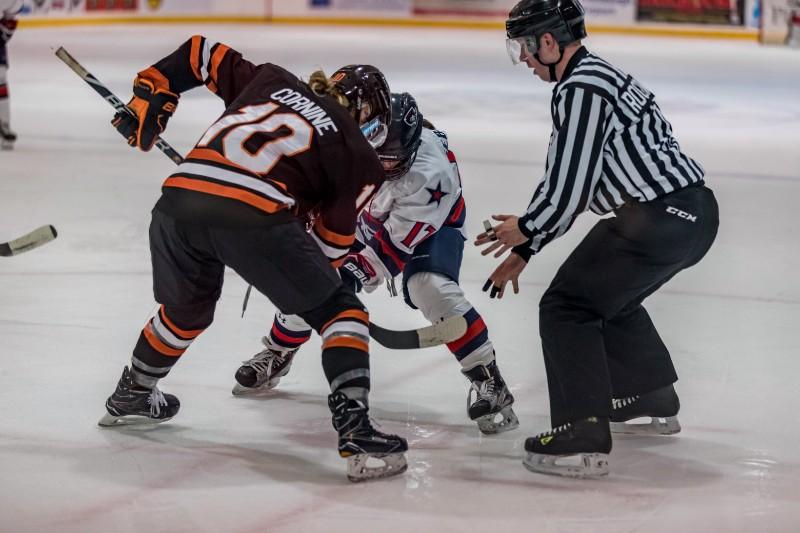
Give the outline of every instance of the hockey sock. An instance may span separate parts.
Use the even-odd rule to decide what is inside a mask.
[[[459,339],[447,345],[450,350],[462,366],[465,371],[480,365],[486,366],[495,360],[493,346],[488,337],[488,329],[481,316],[473,307],[463,315],[467,323],[468,328],[466,333]]]
[[[192,326],[183,325],[189,321],[184,318],[181,322],[182,327],[178,326],[175,321],[169,318],[167,309],[162,305],[154,317],[149,320],[141,332],[132,356],[132,373],[136,382],[143,387],[152,388],[158,380],[166,376],[170,370],[189,346],[210,323],[210,318],[202,317],[191,322],[198,322],[203,325],[194,329],[184,329]],[[213,317],[213,306],[210,313]]]
[[[299,348],[303,344],[310,339],[312,329],[303,319],[296,315],[284,315],[280,313],[276,313],[271,330],[267,338],[269,348],[281,352]]]
[[[369,331],[369,317],[366,311],[358,309],[349,309],[338,314],[319,330],[323,340],[322,351],[322,365],[332,393],[339,391],[351,399],[359,400],[367,405],[370,386],[369,355],[368,351]]]

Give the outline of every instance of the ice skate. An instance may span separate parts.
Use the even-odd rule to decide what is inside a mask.
[[[408,468],[404,453],[408,448],[406,440],[398,436],[382,433],[373,428],[368,415],[368,408],[360,401],[347,398],[342,392],[336,392],[328,397],[329,408],[333,414],[332,422],[339,435],[338,448],[340,456],[348,460],[347,473],[348,479],[353,482],[389,477],[400,474]],[[384,464],[377,466],[369,465],[371,459],[378,460]]]
[[[527,439],[524,446],[527,453],[523,463],[526,468],[534,472],[576,478],[596,478],[608,475],[609,471],[608,456],[612,447],[608,418],[589,417],[589,418],[566,424]]]
[[[17,139],[17,135],[10,128],[8,124],[4,123],[0,123],[0,149],[5,150],[12,150]]]
[[[672,385],[641,395],[613,400],[613,410],[610,427],[613,433],[641,435],[670,435],[680,432],[681,427],[676,416],[680,408],[680,403],[677,395]],[[649,419],[649,422],[635,422],[634,419]]]
[[[285,351],[281,351],[270,348],[268,337],[263,337],[262,342],[266,348],[242,364],[235,374],[236,384],[233,388],[232,395],[244,395],[250,393],[267,391],[277,386],[281,378],[288,373],[294,356],[298,350],[297,348]]]
[[[140,386],[133,381],[133,377],[129,368],[125,367],[116,389],[106,402],[107,413],[99,420],[98,425],[105,427],[110,427],[126,425],[152,425],[167,421],[176,415],[180,407],[180,402],[174,395],[164,394],[156,387],[149,389]]]
[[[467,412],[470,419],[476,421],[480,430],[484,434],[494,434],[512,430],[519,426],[519,421],[512,408],[514,398],[504,381],[494,361],[486,366],[479,366],[463,373],[470,379],[471,385],[467,399]]]

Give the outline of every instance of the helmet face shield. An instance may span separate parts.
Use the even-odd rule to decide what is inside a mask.
[[[388,127],[381,119],[381,117],[376,117],[361,125],[360,128],[365,137],[373,148],[376,149],[383,145],[388,135]]]
[[[525,37],[509,38],[506,41],[507,52],[514,66],[524,61],[531,56],[535,57],[535,55],[538,51],[538,45],[535,36],[523,36]]]

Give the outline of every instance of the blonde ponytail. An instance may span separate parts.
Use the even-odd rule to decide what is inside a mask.
[[[322,70],[317,70],[312,73],[309,78],[308,85],[312,92],[318,96],[331,96],[341,105],[346,108],[347,108],[349,104],[348,100]]]

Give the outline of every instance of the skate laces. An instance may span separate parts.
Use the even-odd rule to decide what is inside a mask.
[[[571,423],[568,423],[561,425],[544,432],[538,434],[533,438],[540,439],[548,437],[552,437],[569,429],[574,425]]]
[[[612,399],[612,405],[613,409],[620,409],[636,402],[641,397],[638,395],[617,399]]]
[[[147,399],[147,401],[150,406],[150,412],[153,417],[157,417],[160,415],[162,406],[167,407],[167,402],[162,392],[155,386],[151,391]]]
[[[266,348],[254,356],[250,359],[243,362],[244,365],[249,366],[255,370],[259,376],[265,374],[271,376],[273,367],[284,363],[289,354],[285,354],[270,347],[268,337],[262,337],[262,342]]]
[[[493,377],[481,382],[478,392],[479,398],[490,400],[490,401],[494,399],[496,386],[494,377]]]

